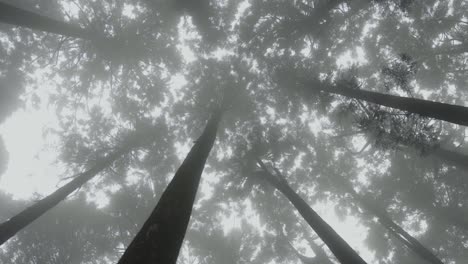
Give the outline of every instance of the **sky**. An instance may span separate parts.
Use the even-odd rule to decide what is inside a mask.
[[[72,175],[64,175],[65,168],[57,164],[58,154],[55,148],[57,143],[51,135],[44,138],[44,132],[57,126],[57,121],[55,115],[55,110],[47,101],[48,93],[53,87],[45,82],[39,87],[28,87],[26,91],[35,91],[42,99],[38,107],[28,105],[18,110],[0,125],[0,133],[4,139],[9,155],[9,161],[7,170],[0,178],[0,190],[12,195],[16,199],[28,200],[46,196],[67,182],[59,179],[63,177],[67,177]],[[313,208],[348,242],[368,261],[373,260],[373,254],[365,247],[363,242],[366,236],[366,229],[360,224],[358,219],[349,216],[342,223],[335,214],[333,202],[326,203],[314,204]],[[339,59],[339,66],[344,68],[364,59],[364,54],[358,50],[357,57],[348,52]],[[179,47],[184,55],[187,62],[195,60],[194,53],[182,42]],[[235,228],[239,220],[235,216],[224,220],[225,231]],[[174,88],[179,87],[184,83],[183,77],[179,76],[173,80]],[[262,224],[255,218],[249,218],[260,230]],[[95,195],[100,201],[103,206],[107,200],[105,196]],[[179,151],[181,161],[190,148],[186,146],[185,151]],[[41,78],[39,72],[36,77],[39,83]],[[200,191],[208,188],[205,186],[201,186]],[[69,5],[72,15],[74,9]],[[245,215],[249,215],[253,212],[245,212]],[[220,52],[219,57],[225,53]],[[128,9],[129,15],[132,9]]]
[[[52,192],[58,183],[59,176],[62,171],[57,164],[54,164],[57,159],[57,153],[53,151],[49,151],[47,145],[52,143],[43,138],[43,133],[54,121],[53,114],[46,108],[42,108],[38,110],[29,107],[17,111],[2,124],[0,126],[0,133],[4,140],[9,156],[8,168],[4,174],[0,176],[0,189],[12,195],[17,199],[29,199],[36,193],[42,195]]]
[[[55,163],[58,157],[58,153],[53,148],[49,140],[43,138],[43,132],[55,125],[54,110],[44,102],[39,109],[29,106],[17,111],[0,126],[0,133],[3,137],[9,154],[8,170],[0,177],[0,190],[13,195],[14,198],[28,200],[34,198],[38,195],[42,197],[52,192],[66,183],[60,180],[65,170]],[[373,254],[365,247],[364,242],[367,230],[359,224],[359,220],[353,217],[347,217],[342,223],[336,215],[333,202],[311,205],[327,223],[328,223],[348,242],[367,260],[373,260]],[[228,231],[238,225],[239,221],[235,216],[224,220],[225,230]],[[255,218],[249,217],[249,221],[260,229],[262,224]],[[104,206],[107,201],[105,196],[97,194],[96,196]],[[181,160],[189,148],[186,147],[178,152]],[[180,85],[183,80],[176,80],[175,86]],[[201,186],[200,190],[208,190],[208,186]],[[213,175],[203,175],[212,179]],[[245,212],[247,217],[253,212]],[[210,184],[208,179],[204,184]]]

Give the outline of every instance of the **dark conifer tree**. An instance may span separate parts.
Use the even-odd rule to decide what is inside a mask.
[[[117,264],[150,264],[154,263],[169,264],[176,263],[191,215],[193,205],[204,166],[216,138],[217,129],[221,118],[222,112],[217,110],[208,122],[202,134],[197,140],[173,178],[161,197],[156,207],[148,218]]]
[[[468,126],[468,107],[437,102],[414,98],[411,98],[386,94],[370,91],[362,90],[356,87],[347,87],[343,85],[327,85],[317,82],[312,82],[304,85],[311,91],[319,91],[327,93],[336,94],[355,99],[362,100],[372,103],[388,107],[405,111],[427,117],[445,121],[464,126]]]

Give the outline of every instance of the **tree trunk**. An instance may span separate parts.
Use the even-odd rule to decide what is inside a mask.
[[[203,133],[198,139],[177,171],[173,179],[164,192],[157,205],[136,236],[130,244],[123,255],[118,264],[169,264],[176,263],[180,248],[184,238],[201,176],[207,158],[210,152],[216,138],[217,128],[222,114],[220,110],[212,116]]]
[[[352,187],[348,181],[341,177],[340,178],[334,178],[341,181],[346,190],[347,190],[356,201],[358,201],[362,208],[363,208],[377,217],[379,222],[393,235],[398,239],[416,254],[423,259],[433,264],[443,264],[443,262],[434,254],[428,249],[424,246],[415,238],[409,234],[402,228],[394,222],[386,212],[378,206],[367,200],[357,193]]]
[[[468,126],[468,107],[448,104],[420,99],[410,98],[385,94],[375,92],[349,88],[342,86],[321,85],[316,83],[314,83],[310,89],[322,91],[328,93],[337,94],[351,98],[357,99],[405,111],[427,117],[442,120],[456,124],[466,126]]]
[[[317,234],[329,248],[339,261],[344,264],[365,264],[366,262],[348,245],[346,241],[341,238],[307,203],[289,186],[284,178],[276,172],[276,177],[270,173],[263,162],[259,159],[256,160],[267,175],[265,179],[288,198],[291,203],[295,206],[299,213],[303,216],[306,221]]]
[[[96,40],[100,38],[88,31],[73,25],[43,16],[30,11],[25,10],[6,3],[0,2],[0,22],[28,28],[41,31],[52,33],[75,38],[79,38],[89,40]]]
[[[70,194],[81,187],[85,183],[102,171],[123,155],[129,152],[130,150],[138,145],[137,141],[131,141],[134,143],[127,144],[108,155],[97,163],[94,167],[82,173],[81,173],[68,183],[46,197],[40,200],[33,205],[27,208],[0,225],[0,246],[22,229],[31,223],[63,200]]]

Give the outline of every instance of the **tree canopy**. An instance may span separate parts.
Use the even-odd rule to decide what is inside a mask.
[[[350,255],[359,263],[466,263],[468,259],[468,137],[468,2],[463,0],[355,0],[174,0],[62,0],[0,0],[0,132],[5,130],[20,110],[30,113],[47,109],[51,119],[41,132],[49,153],[56,153],[56,164],[64,169],[56,188],[62,193],[8,237],[0,248],[0,263],[133,263],[133,254],[155,261],[150,249],[161,248],[161,239],[181,246],[176,263],[342,263]],[[2,175],[8,175],[13,144],[4,144],[12,139],[0,134],[0,236],[19,213],[51,199],[47,193],[31,194],[29,201],[16,199],[14,191],[1,187]],[[151,223],[156,218],[183,231],[172,236]],[[66,183],[80,182],[63,192]],[[131,250],[147,242],[140,253]]]

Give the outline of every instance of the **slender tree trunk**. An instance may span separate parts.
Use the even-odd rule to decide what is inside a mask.
[[[202,172],[207,158],[210,152],[216,138],[217,129],[221,116],[221,111],[214,114],[206,126],[204,132],[198,139],[177,171],[173,179],[164,192],[157,205],[136,236],[126,250],[118,264],[169,264],[176,263],[177,259],[186,231],[189,221]]]
[[[344,264],[365,264],[366,262],[348,245],[346,241],[341,238],[307,203],[290,187],[282,176],[277,172],[275,176],[269,172],[264,163],[260,159],[256,159],[258,163],[267,175],[265,179],[288,198],[291,203],[295,206],[299,213],[303,216],[306,221],[329,248],[339,261]]]
[[[377,217],[379,222],[393,235],[398,239],[416,254],[423,259],[433,264],[443,264],[443,262],[433,253],[423,245],[415,238],[409,234],[402,228],[391,219],[387,212],[361,196],[353,189],[349,182],[344,179],[340,177],[339,180],[351,195],[363,208],[371,213]]]
[[[27,208],[0,225],[0,245],[4,243],[22,229],[31,223],[63,200],[70,194],[81,187],[85,183],[102,171],[123,155],[129,152],[130,150],[138,145],[137,140],[133,143],[127,144],[108,155],[100,161],[93,167],[85,172],[81,173],[68,183],[46,197],[40,200],[33,205]]]
[[[342,86],[338,86],[318,85],[314,83],[311,89],[344,96],[361,100],[409,112],[418,114],[422,116],[433,118],[465,126],[468,126],[468,107],[418,99],[385,94],[375,92],[349,88]]]
[[[32,29],[61,35],[76,38],[78,38],[96,41],[99,37],[86,30],[83,29],[77,26],[49,18],[20,8],[0,1],[0,22],[28,28]]]

